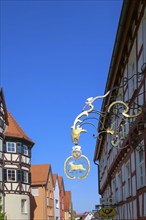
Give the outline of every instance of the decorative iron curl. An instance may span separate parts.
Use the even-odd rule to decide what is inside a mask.
[[[72,128],[72,141],[77,143],[79,139],[81,131],[82,132],[87,132],[86,130],[82,129],[82,127],[80,126],[84,125],[85,123],[82,123],[85,120],[81,120],[82,116],[84,116],[88,117],[89,113],[95,113],[102,117],[106,117],[106,113],[108,113],[110,112],[112,107],[117,104],[121,104],[124,108],[124,109],[121,113],[120,110],[123,108],[121,107],[117,109],[118,112],[115,114],[113,115],[115,116],[122,119],[122,115],[123,116],[127,118],[134,118],[138,116],[142,113],[142,109],[138,104],[136,108],[135,107],[131,108],[134,110],[137,109],[138,111],[137,113],[132,115],[130,114],[128,114],[129,108],[129,107],[125,102],[121,101],[116,101],[112,102],[108,108],[107,112],[102,112],[95,110],[94,111],[94,107],[93,102],[96,100],[107,97],[107,96],[115,90],[122,88],[127,84],[129,80],[130,80],[136,75],[141,75],[145,73],[146,65],[146,63],[144,63],[141,68],[141,72],[137,74],[133,74],[130,78],[125,77],[123,83],[124,84],[120,86],[116,86],[112,88],[108,92],[107,91],[105,95],[93,97],[88,98],[85,106],[83,107],[82,111],[83,112],[79,114],[74,121]],[[100,122],[102,125],[102,129],[105,129],[105,130],[100,132],[98,136],[103,133],[105,132],[113,134],[115,131],[111,128],[106,129],[105,128],[101,122],[100,120]],[[91,124],[93,123],[87,123],[85,124]]]
[[[109,107],[108,110],[109,113],[113,105],[118,104],[122,104],[125,108],[125,109],[122,113],[122,115],[128,118],[134,118],[138,116],[142,113],[142,110],[143,109],[139,108],[139,112],[138,113],[133,115],[127,114],[129,110],[129,108],[127,104],[125,102],[121,101],[114,101],[116,102],[112,102]]]

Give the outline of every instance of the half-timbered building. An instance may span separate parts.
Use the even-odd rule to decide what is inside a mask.
[[[124,0],[120,18],[115,42],[105,91],[105,95],[110,90],[111,92],[103,100],[101,111],[107,113],[101,116],[99,121],[98,130],[99,134],[102,133],[98,139],[95,150],[94,161],[100,165],[98,165],[99,175],[99,192],[102,197],[100,206],[105,205],[115,207],[118,214],[114,219],[119,219],[123,220],[130,219],[137,219],[142,220],[146,219],[146,6],[146,0]]]
[[[7,219],[11,220],[12,219],[25,219],[30,220],[30,184],[31,180],[30,176],[31,156],[31,149],[34,144],[32,140],[28,137],[9,112],[7,112],[8,118],[8,125],[4,133],[4,135],[2,157],[3,164],[2,165],[3,177],[1,182],[4,196],[4,210],[6,214]]]
[[[4,199],[3,182],[3,156],[2,151],[3,153],[3,148],[4,132],[5,130],[8,125],[8,117],[6,107],[4,96],[2,88],[0,88],[0,213],[4,213]]]

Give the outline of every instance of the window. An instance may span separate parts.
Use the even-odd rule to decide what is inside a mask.
[[[10,169],[8,169],[7,172],[7,181],[11,182],[15,182],[16,180],[16,170]]]
[[[121,201],[122,199],[122,173],[121,172],[119,173],[117,179],[118,177],[118,201]]]
[[[64,204],[62,202],[62,210],[64,210]]]
[[[49,198],[47,196],[46,201],[48,207],[49,205]]]
[[[56,207],[58,210],[59,206],[59,202],[56,198],[55,200]]]
[[[24,183],[28,183],[28,172],[24,171],[23,172],[23,181]]]
[[[23,213],[27,213],[27,200],[26,199],[22,199],[21,202],[21,212]]]
[[[38,188],[32,188],[32,191],[31,192],[33,196],[39,196],[39,192]]]
[[[125,166],[126,170],[126,196],[128,197],[131,193],[131,176],[130,167],[130,163],[127,163],[126,168]]]
[[[112,189],[113,197],[116,197],[116,179],[113,180]]]
[[[50,198],[53,199],[53,192],[54,191],[50,190]]]
[[[24,155],[28,156],[28,147],[25,145],[23,145],[23,151]]]
[[[139,182],[139,187],[142,187],[144,184],[144,173],[145,175],[144,166],[144,151],[140,150],[142,151],[139,151],[139,178],[138,176]]]
[[[6,143],[7,145],[7,152],[14,152],[15,154],[16,150],[16,143],[12,142],[8,142]]]

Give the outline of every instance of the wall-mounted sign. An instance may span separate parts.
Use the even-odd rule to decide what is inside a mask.
[[[115,198],[111,197],[104,197],[100,198],[100,204],[103,205],[114,205],[115,203]]]
[[[101,217],[106,219],[110,219],[115,217],[117,214],[117,212],[115,208],[109,207],[103,207],[105,208],[101,208],[98,212],[100,216]]]

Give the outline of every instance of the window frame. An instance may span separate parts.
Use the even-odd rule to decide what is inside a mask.
[[[138,152],[138,167],[139,173],[138,171],[139,175],[139,188],[143,187],[145,184],[145,179],[144,172],[145,174],[144,165],[144,150],[143,152],[142,150]],[[143,155],[140,155],[141,154]]]
[[[6,152],[11,153],[16,153],[16,143],[14,142],[6,142]],[[12,144],[14,145],[14,151],[12,150],[7,149],[10,147],[7,145]],[[11,146],[10,146],[11,148],[13,147]]]
[[[39,196],[39,188],[37,187],[32,187],[31,192],[31,194],[35,197]]]
[[[28,183],[28,172],[24,170],[23,171],[23,183]],[[26,179],[25,180],[25,178],[26,178]]]
[[[131,184],[131,167],[130,162],[129,160],[126,164],[125,169],[126,167],[126,198],[130,196],[131,194],[131,189],[132,191]]]
[[[27,145],[23,145],[23,155],[28,156],[28,146]]]
[[[27,214],[28,213],[27,200],[28,199],[21,199],[21,213],[23,214]],[[22,208],[22,202],[24,202],[24,206]]]
[[[56,209],[59,209],[59,200],[57,199],[55,199],[55,205]]]
[[[16,170],[12,169],[7,169],[7,182],[16,182],[17,178],[16,180]],[[15,180],[13,180],[9,179],[9,175],[8,172],[10,171],[14,171],[15,176]],[[11,175],[13,175],[12,173]]]

